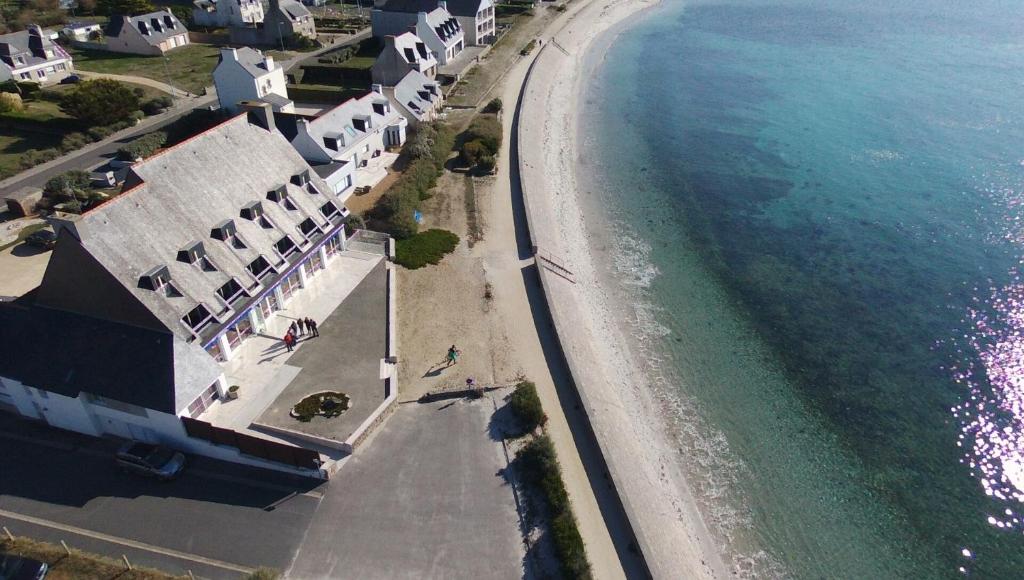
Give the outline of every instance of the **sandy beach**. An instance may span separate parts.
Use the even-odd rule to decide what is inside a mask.
[[[588,225],[584,220],[575,176],[577,157],[577,114],[588,62],[595,62],[620,30],[622,21],[655,3],[626,0],[618,2],[591,2],[548,41],[535,63],[523,95],[520,112],[519,149],[522,186],[533,242],[541,258],[541,278],[561,343],[592,426],[649,567],[654,577],[723,578],[731,574],[715,538],[706,526],[678,464],[661,417],[660,406],[646,387],[648,382],[611,310],[607,292],[602,287],[588,241]],[[605,30],[604,38],[593,42]]]

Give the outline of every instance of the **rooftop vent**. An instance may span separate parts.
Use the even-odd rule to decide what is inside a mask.
[[[267,199],[276,203],[279,203],[287,199],[288,195],[286,186],[282,185],[275,189],[267,192]],[[294,176],[293,181],[294,183]]]
[[[299,173],[292,176],[291,181],[294,184],[298,186],[302,186],[310,181],[310,173],[308,169],[306,169]]]
[[[203,243],[200,241],[195,241],[178,251],[177,256],[178,261],[190,264],[195,264],[207,255]]]

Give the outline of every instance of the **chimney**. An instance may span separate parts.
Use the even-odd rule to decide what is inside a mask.
[[[446,11],[447,11],[447,5],[446,0],[438,0],[438,7]]]
[[[394,35],[388,35],[384,37],[384,46],[385,50],[391,48],[391,49],[395,48],[396,38]]]
[[[379,94],[383,94],[383,85],[381,84],[372,84],[371,87],[371,92]]]
[[[272,71],[274,68],[274,58],[270,55],[265,55],[264,62],[265,69],[268,71]]]
[[[220,56],[222,61],[238,61],[236,48],[225,47],[220,48]]]
[[[239,103],[240,110],[247,112],[247,118],[249,123],[260,127],[268,131],[273,132],[276,128],[275,119],[272,104],[260,101],[244,101]]]

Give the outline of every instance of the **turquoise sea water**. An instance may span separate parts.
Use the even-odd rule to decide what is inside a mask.
[[[611,220],[616,257],[606,273],[616,281],[654,381],[676,408],[681,460],[687,463],[712,525],[749,574],[814,578],[1024,578],[1024,289],[1017,270],[1024,258],[1024,39],[1020,29],[1024,6],[1012,1],[688,2],[667,1],[619,35],[589,82],[580,127],[584,189]]]

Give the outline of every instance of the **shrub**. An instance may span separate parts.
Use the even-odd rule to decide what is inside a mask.
[[[54,159],[60,156],[60,152],[54,148],[26,151],[19,160],[19,166],[23,169],[28,169]]]
[[[60,107],[62,111],[90,126],[112,124],[130,119],[133,112],[139,109],[139,97],[125,84],[109,79],[96,79],[80,83],[62,99]]]
[[[141,158],[145,158],[150,156],[157,150],[167,142],[167,134],[161,131],[156,131],[142,136],[118,149],[118,158],[126,161]]]
[[[476,165],[480,160],[482,156],[486,154],[486,148],[478,138],[477,140],[467,141],[464,143],[460,152],[460,157],[464,164],[471,166]]]
[[[173,100],[168,96],[159,96],[144,102],[141,106],[142,112],[147,115],[156,115],[161,113],[173,105]]]
[[[55,90],[49,89],[42,89],[38,94],[38,98],[41,100],[59,103],[63,99],[64,93]]]
[[[445,230],[432,229],[419,233],[405,239],[399,239],[396,243],[396,263],[410,269],[417,269],[428,264],[438,264],[445,254],[452,252],[459,242],[459,237],[455,234]]]
[[[521,55],[524,56],[528,55],[535,48],[536,44],[536,40],[531,40],[520,52]]]
[[[496,166],[496,158],[492,155],[482,155],[479,160],[477,166],[482,170],[487,173],[493,172]]]
[[[91,142],[88,136],[79,132],[74,132],[65,136],[62,140],[60,146],[60,150],[65,153],[78,150]]]
[[[430,197],[430,191],[436,183],[437,176],[441,173],[454,144],[455,133],[444,124],[421,124],[407,144],[407,150],[413,160],[405,171],[370,214],[372,218],[379,221],[377,225],[399,240],[408,238],[416,234],[418,226],[412,215],[419,209],[419,202]]]
[[[490,155],[497,155],[500,149],[502,138],[502,127],[496,116],[491,114],[480,114],[472,122],[466,132],[466,141],[479,140]]]
[[[24,107],[22,99],[20,95],[16,93],[2,92],[0,95],[0,113],[14,112],[21,111]]]
[[[247,576],[246,576],[245,580],[278,580],[280,577],[280,573],[275,569],[264,567],[259,567]]]
[[[346,235],[351,235],[356,230],[364,229],[366,227],[364,219],[360,216],[355,214],[351,214],[346,218],[344,220]]]
[[[502,100],[499,98],[494,98],[485,106],[482,112],[484,113],[495,114],[501,111],[503,106]]]
[[[531,432],[546,423],[547,418],[545,414],[534,383],[524,380],[517,384],[509,402],[511,409],[522,422],[527,432]]]
[[[15,93],[21,95],[18,87],[17,82],[12,79],[8,79],[7,81],[0,83],[0,92],[5,93]]]
[[[516,461],[526,483],[539,489],[548,504],[551,521],[550,527],[555,551],[559,559],[563,577],[576,579],[590,579],[590,566],[586,558],[585,547],[579,533],[577,523],[572,513],[567,493],[564,486],[556,453],[552,441],[545,435],[535,439],[525,446],[517,453]]]
[[[23,99],[27,99],[30,100],[35,98],[41,90],[41,87],[38,83],[30,81],[24,81],[22,82],[17,82],[16,86]]]
[[[95,141],[99,141],[104,139],[110,136],[114,131],[110,127],[102,126],[96,126],[98,127],[93,127],[87,130],[87,135]]]
[[[91,182],[90,173],[80,170],[72,170],[56,176],[48,180],[45,184],[43,190],[44,195],[60,200],[65,200],[86,199],[89,195]]]

